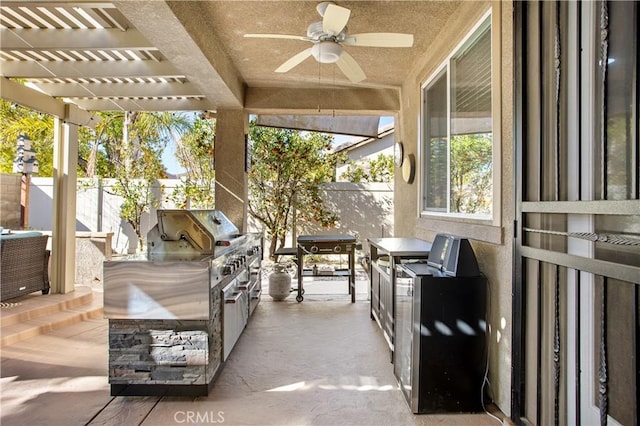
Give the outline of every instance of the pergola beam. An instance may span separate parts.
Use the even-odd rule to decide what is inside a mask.
[[[68,104],[37,91],[3,77],[0,80],[0,92],[5,100],[16,103],[28,108],[60,118],[64,120],[72,120],[74,124],[92,127],[95,123],[92,116],[89,112],[76,108],[74,110],[73,117],[67,117],[68,113]]]
[[[85,82],[80,85],[71,84],[49,83],[38,83],[38,88],[50,95],[56,97],[78,98],[89,97],[122,97],[124,92],[129,97],[194,97],[201,98],[202,96],[196,87],[190,82],[180,83],[175,81],[162,83],[156,82],[147,84],[136,82],[135,84],[119,83],[103,83]],[[122,91],[124,85],[127,91]]]
[[[152,46],[138,30],[130,29],[123,31],[115,29],[13,29],[1,28],[0,33],[0,47],[4,50],[19,50],[26,49],[49,50],[105,50],[122,49],[156,51],[156,47]]]
[[[69,7],[97,8],[112,8],[114,7],[112,3],[107,1],[81,0],[74,1],[58,0],[53,1],[49,0],[42,1],[34,0],[36,1],[13,0],[3,0],[3,3],[8,4],[19,4],[26,7],[50,7],[52,3],[59,3]]]
[[[113,111],[117,110],[126,111],[191,111],[212,110],[216,107],[205,99],[192,98],[165,100],[167,99],[138,99],[116,98],[112,99],[108,98],[100,99],[79,99],[75,98],[73,102],[84,109],[102,111]]]
[[[82,62],[78,61],[52,62],[37,61],[25,62],[11,61],[3,62],[2,73],[4,77],[12,78],[35,79],[72,78],[77,79],[90,77],[95,78],[145,78],[146,76],[156,78],[160,77],[171,78],[184,78],[184,75],[179,73],[173,65],[166,61],[160,62],[145,60],[147,61],[93,61]]]

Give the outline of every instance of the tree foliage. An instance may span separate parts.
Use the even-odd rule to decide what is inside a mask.
[[[93,152],[98,154],[100,146],[108,158],[117,182],[113,188],[114,193],[123,198],[120,215],[134,230],[138,239],[138,249],[144,249],[141,225],[143,215],[149,212],[152,207],[158,207],[161,201],[153,192],[153,186],[159,178],[167,177],[161,159],[163,150],[171,138],[189,128],[189,123],[184,117],[169,113],[129,112],[105,113],[97,128]],[[99,157],[95,154],[88,163],[88,172],[93,169],[93,159]]]
[[[197,119],[189,130],[178,140],[176,155],[178,162],[186,171],[186,176],[181,178],[181,182],[176,188],[170,197],[180,208],[213,208],[215,204],[215,197],[214,142],[216,130],[216,121],[208,119]]]
[[[39,113],[5,100],[0,100],[0,173],[13,173],[13,162],[16,156],[17,141],[20,134],[26,134],[31,140],[32,149],[36,152],[39,167],[38,176],[53,176],[53,118],[48,115]]]
[[[78,131],[78,176],[114,178],[118,181],[113,188],[113,192],[123,198],[120,215],[128,223],[132,226],[138,238],[138,247],[143,249],[141,230],[140,226],[143,215],[149,212],[151,207],[157,206],[160,202],[151,190],[157,179],[166,177],[166,172],[161,159],[163,150],[169,142],[174,141],[191,128],[191,122],[183,115],[170,113],[113,111],[113,112],[95,112],[96,122],[95,128],[80,127]],[[16,152],[16,143],[19,134],[23,133],[29,136],[40,166],[38,176],[53,176],[53,155],[54,121],[52,117],[39,113],[4,100],[0,100],[0,159],[0,171],[11,173]]]
[[[362,162],[357,163],[352,160],[348,160],[347,165],[347,169],[340,177],[345,180],[356,183],[367,182],[391,182],[393,179],[394,168],[393,155],[379,154],[375,159],[368,159]]]
[[[462,213],[487,214],[491,213],[492,187],[492,139],[491,134],[474,134],[470,135],[458,135],[451,138],[450,166],[451,170],[450,177],[451,183],[451,211]]]
[[[332,137],[324,134],[260,127],[253,120],[250,124],[250,132],[252,164],[249,176],[249,213],[265,226],[270,237],[269,255],[274,260],[276,248],[284,246],[287,232],[294,226],[298,225],[304,228],[305,223],[314,223],[326,227],[334,226],[338,217],[324,205],[320,191],[320,184],[332,181],[337,159],[330,152]],[[295,215],[296,225],[292,223]]]
[[[85,129],[84,137],[90,146],[88,157],[84,158],[85,169],[84,174],[88,177],[100,176],[105,177],[117,177],[119,171],[126,171],[131,165],[140,161],[151,153],[155,153],[153,161],[160,164],[162,153],[169,142],[174,142],[184,133],[189,131],[191,124],[185,115],[166,112],[136,112],[110,111],[97,113],[97,123],[94,130]],[[167,177],[164,167],[159,167],[155,178]]]
[[[54,121],[51,116],[37,112],[5,100],[0,101],[0,172],[11,173],[13,161],[15,157],[18,135],[24,133],[30,137],[40,166],[38,175],[48,177],[53,176],[53,157]],[[125,113],[121,111],[95,112],[96,124],[95,129],[82,126],[78,128],[78,177],[116,177],[118,167],[122,167],[125,163],[122,149]],[[151,150],[158,155],[158,161],[163,150],[169,142],[174,142],[180,135],[190,129],[191,123],[183,115],[171,113],[141,112],[130,113],[129,135],[127,139],[133,142],[132,150],[126,149],[131,157],[125,161],[138,162],[143,156],[143,150]],[[156,178],[166,176],[163,167]]]

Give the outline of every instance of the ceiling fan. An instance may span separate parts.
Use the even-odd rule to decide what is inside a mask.
[[[313,46],[298,53],[286,61],[274,71],[280,73],[285,73],[301,63],[311,55],[320,63],[335,63],[351,82],[359,82],[365,79],[366,75],[360,66],[350,54],[344,50],[343,45],[350,46],[379,47],[411,47],[413,43],[413,35],[400,33],[374,33],[348,34],[346,25],[349,19],[351,11],[346,8],[338,6],[332,2],[322,2],[317,5],[316,9],[323,19],[308,26],[306,36],[301,36],[282,34],[244,34],[245,38],[266,38],[299,40],[311,42]]]

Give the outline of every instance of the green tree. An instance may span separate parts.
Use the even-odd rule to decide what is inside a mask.
[[[29,109],[5,100],[0,100],[0,173],[13,173],[13,161],[16,156],[17,139],[20,134],[26,134],[32,140],[32,147],[35,151],[39,166],[38,176],[53,176],[53,118],[49,115],[38,113]]]
[[[119,149],[123,136],[124,112],[118,111],[114,112],[102,112],[98,113],[99,120],[94,129],[88,131],[90,142],[82,151],[83,157],[84,174],[88,177],[93,177],[97,176],[106,177],[115,177],[117,168],[121,162]]]
[[[40,166],[37,176],[49,177],[53,176],[54,119],[49,115],[37,112],[5,100],[0,100],[0,172],[11,173],[13,160],[16,154],[16,143],[19,134],[23,133],[29,136],[32,141],[32,147],[35,151]],[[81,126],[78,130],[78,163],[77,172],[80,177],[87,176],[87,167],[94,133],[90,128]],[[109,168],[110,164],[106,156],[102,155],[96,159],[103,176],[113,176],[113,168]]]
[[[142,216],[149,211],[151,207],[159,205],[159,201],[151,189],[157,179],[166,177],[166,172],[161,160],[162,153],[167,144],[180,138],[181,134],[190,130],[192,124],[184,114],[161,112],[130,112],[115,111],[96,113],[96,125],[94,129],[80,126],[78,134],[79,143],[78,176],[115,178],[114,193],[122,197],[121,217],[132,226],[138,238],[139,249],[143,248],[143,238],[140,227]],[[16,154],[16,142],[19,134],[24,133],[30,137],[40,165],[38,174],[42,176],[53,176],[53,118],[4,100],[0,100],[0,159],[0,172],[12,172],[13,160]]]
[[[379,154],[376,158],[357,163],[352,160],[347,161],[347,171],[342,174],[341,178],[353,183],[370,182],[391,182],[393,179],[394,168],[393,155]]]
[[[53,157],[54,121],[51,116],[37,112],[5,100],[0,100],[0,172],[11,173],[16,151],[16,144],[19,134],[24,133],[30,137],[40,166],[38,176],[53,176]],[[115,177],[117,168],[124,164],[121,147],[123,139],[125,111],[95,112],[96,124],[94,129],[82,126],[78,130],[78,176],[91,177]],[[153,144],[152,149],[160,154],[168,142],[173,142],[182,133],[189,130],[191,124],[184,115],[172,113],[133,112],[129,113],[131,134],[128,138],[135,146],[129,153],[133,157],[126,161],[137,162],[142,155],[139,143]],[[163,171],[160,177],[165,176]],[[141,139],[136,135],[142,135]]]
[[[250,124],[250,135],[252,154],[252,164],[249,176],[249,188],[250,194],[248,206],[250,214],[265,226],[271,239],[269,246],[269,257],[274,260],[276,248],[285,246],[285,236],[293,225],[294,214],[301,227],[310,222],[326,227],[334,226],[339,217],[325,207],[320,192],[320,185],[333,179],[337,158],[330,152],[332,137],[318,133],[309,133],[256,126],[253,120]]]
[[[451,137],[451,157],[450,162],[451,166],[451,211],[462,213],[491,213],[492,187],[492,139],[491,134],[473,134],[471,135],[459,135]]]
[[[163,151],[169,143],[176,143],[180,136],[190,130],[192,124],[184,114],[165,112],[135,112],[111,111],[97,113],[98,120],[94,130],[89,130],[85,137],[91,141],[91,148],[88,156],[83,162],[86,166],[85,173],[87,177],[101,176],[106,177],[116,177],[119,169],[127,170],[132,164],[140,161],[146,155],[151,152],[158,154],[155,161],[159,162]],[[163,167],[154,178],[166,177],[166,173]]]
[[[186,175],[170,197],[179,207],[211,208],[215,207],[215,196],[214,143],[216,128],[216,121],[212,119],[196,119],[191,127],[177,142],[176,156],[179,164],[186,170]]]
[[[144,250],[141,222],[144,214],[149,212],[152,207],[158,207],[161,201],[153,192],[153,186],[159,178],[166,177],[166,172],[161,160],[163,150],[171,139],[187,130],[190,124],[185,116],[168,113],[130,112],[105,113],[96,130],[96,145],[102,145],[110,163],[114,168],[116,183],[113,188],[114,193],[123,198],[120,215],[134,230],[138,239],[138,250]],[[92,169],[92,161],[90,157],[88,172]]]

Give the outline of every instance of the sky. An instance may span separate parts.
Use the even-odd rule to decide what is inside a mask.
[[[178,163],[175,157],[175,147],[173,144],[169,144],[163,153],[162,159],[168,173],[175,175],[182,173],[185,171]],[[356,139],[361,139],[361,137],[350,135],[344,135],[334,134],[334,146]],[[394,118],[390,116],[386,116],[384,117],[380,117],[379,128],[384,127],[393,122]]]

